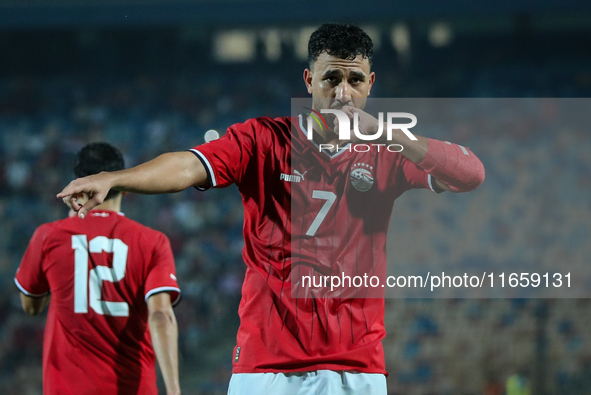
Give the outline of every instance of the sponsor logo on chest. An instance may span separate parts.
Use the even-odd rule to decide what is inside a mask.
[[[305,174],[308,172],[306,171],[302,173],[297,170],[292,171],[295,174],[289,174],[281,173],[280,177],[280,181],[282,180],[288,182],[293,182],[298,183],[305,180]]]

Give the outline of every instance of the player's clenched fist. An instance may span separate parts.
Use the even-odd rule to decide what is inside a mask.
[[[379,122],[375,117],[361,109],[350,106],[343,106],[342,111],[350,118],[350,124],[353,131],[355,117],[357,113],[357,120],[358,124],[357,129],[360,134],[365,135],[375,135],[380,127]],[[351,133],[351,138],[352,142],[357,143],[365,143],[367,140],[361,140],[355,133]],[[383,141],[377,141],[376,139],[375,143],[380,143]]]
[[[106,173],[100,173],[98,174],[85,177],[74,180],[57,195],[57,198],[61,198],[71,209],[78,213],[78,216],[83,219],[89,211],[102,203],[111,188],[110,176]]]
[[[347,140],[353,143],[365,143],[368,139],[374,143],[386,143],[385,138],[383,133],[380,133],[381,136],[371,137],[364,139],[360,138],[357,134],[358,133],[365,136],[375,136],[380,127],[379,121],[375,117],[359,108],[347,105],[342,107],[341,110],[348,119],[349,122],[344,122],[349,128]],[[340,121],[338,117],[334,117],[333,126],[334,133],[339,135],[340,138],[342,138]]]

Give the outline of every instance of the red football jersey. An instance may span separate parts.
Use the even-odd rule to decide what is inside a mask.
[[[243,198],[245,247],[242,255],[247,266],[239,311],[241,322],[237,336],[233,373],[308,371],[324,369],[355,371],[369,373],[386,373],[381,340],[385,337],[383,287],[372,294],[369,289],[332,295],[318,293],[302,286],[300,274],[314,272],[327,275],[354,274],[384,275],[386,270],[386,236],[394,200],[408,189],[430,187],[430,176],[399,153],[387,151],[384,147],[359,147],[347,146],[333,154],[322,150],[305,136],[301,119],[285,118],[258,118],[230,127],[222,138],[191,149],[205,165],[211,187],[224,187],[236,183]]]
[[[180,290],[177,283],[173,256],[168,238],[163,234],[129,219],[117,212],[92,210],[84,220],[74,217],[42,225],[34,233],[15,277],[15,283],[24,295],[39,296],[51,293],[51,297],[44,338],[43,365],[43,378],[44,394],[68,395],[157,394],[154,354],[147,321],[148,311],[146,301],[152,294],[169,291],[174,305],[180,300]]]

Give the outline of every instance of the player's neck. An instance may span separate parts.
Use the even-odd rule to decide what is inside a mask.
[[[121,207],[122,195],[119,195],[115,197],[105,201],[101,204],[95,207],[93,210],[99,210],[110,211],[121,212]]]

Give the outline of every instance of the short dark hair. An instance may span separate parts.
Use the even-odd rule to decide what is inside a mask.
[[[372,64],[373,54],[373,44],[371,38],[359,27],[352,25],[340,23],[328,23],[323,25],[311,34],[308,46],[308,61],[311,66],[322,52],[344,59],[352,60],[359,55],[369,60],[370,65]]]
[[[123,156],[118,149],[107,143],[98,142],[88,144],[78,152],[74,169],[75,176],[78,178],[100,173],[103,171],[114,171],[121,170],[125,168]],[[105,199],[108,200],[121,193],[115,190],[110,190]]]

